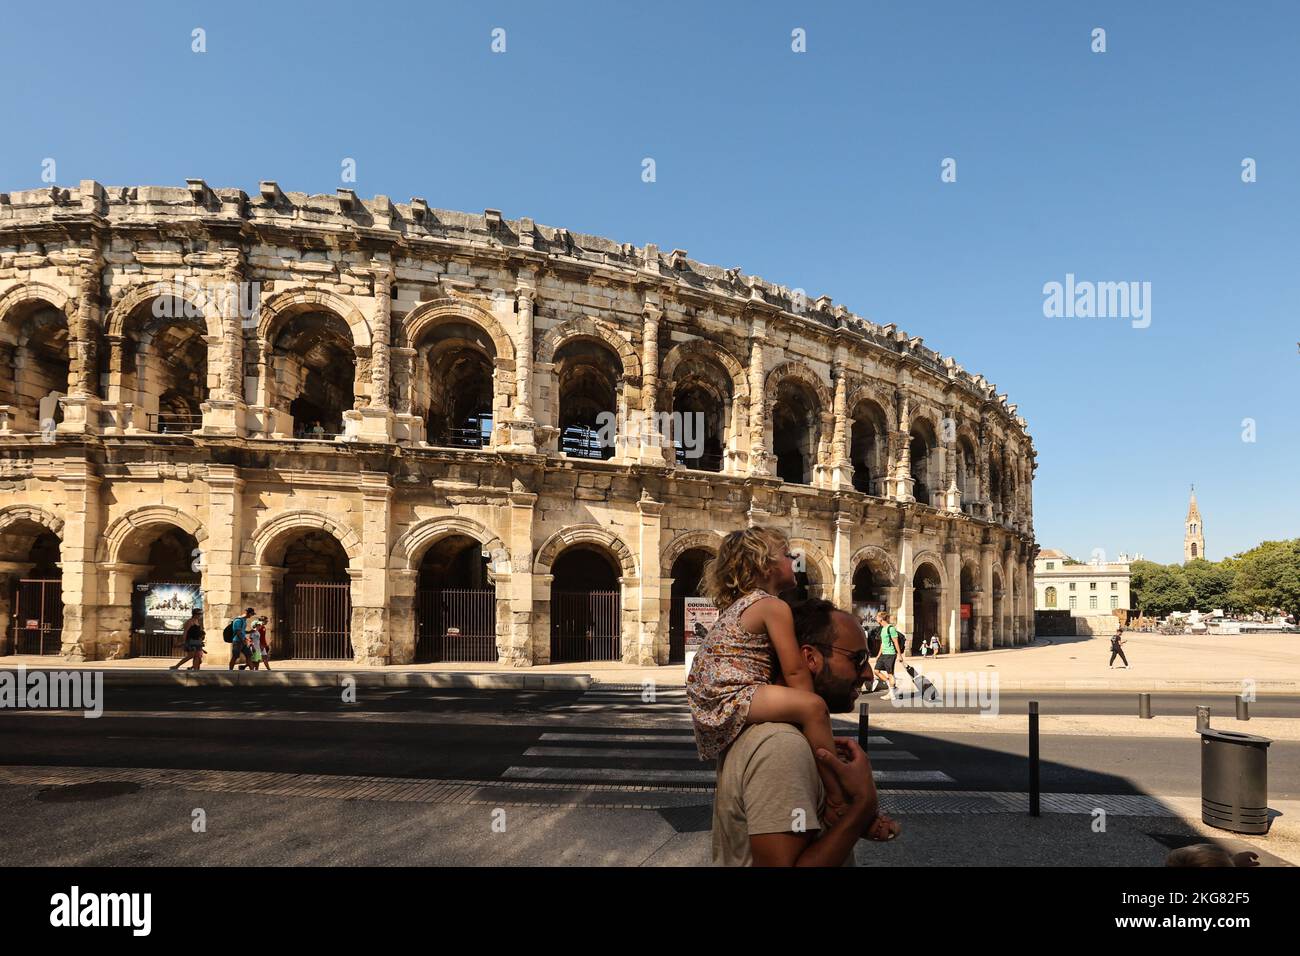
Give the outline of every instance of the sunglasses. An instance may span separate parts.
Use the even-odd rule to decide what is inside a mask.
[[[864,649],[857,651],[850,651],[831,644],[815,644],[814,646],[824,649],[828,649],[833,652],[837,651],[848,656],[853,663],[856,670],[861,671],[869,661],[870,655],[868,650]]]

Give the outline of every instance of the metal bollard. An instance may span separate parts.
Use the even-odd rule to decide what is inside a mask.
[[[1142,719],[1152,719],[1151,701],[1151,697],[1150,693],[1139,693],[1139,717]]]
[[[1236,707],[1236,720],[1250,720],[1249,713],[1248,704],[1243,695],[1237,695],[1235,699]]]
[[[1029,788],[1030,816],[1035,817],[1040,816],[1039,771],[1039,705],[1037,701],[1029,701],[1029,758],[1030,780]]]
[[[1198,705],[1196,711],[1196,728],[1198,733],[1211,729],[1210,728],[1211,707],[1207,705]]]
[[[868,742],[869,738],[868,729],[868,713],[869,703],[864,701],[860,705],[859,713],[858,742],[864,752],[868,752]]]

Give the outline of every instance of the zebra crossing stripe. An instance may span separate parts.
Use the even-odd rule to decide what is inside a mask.
[[[525,751],[524,757],[587,757],[604,759],[615,758],[644,758],[693,761],[700,762],[695,748],[692,744],[689,748],[683,747],[676,749],[657,748],[637,749],[602,747],[569,747],[535,746]]]
[[[638,784],[654,781],[669,783],[692,783],[711,784],[715,782],[716,776],[714,770],[675,770],[657,769],[645,770],[610,768],[509,767],[502,775],[502,780],[531,780],[568,781],[593,779],[610,782]]]
[[[923,770],[914,771],[908,770],[886,770],[884,771],[873,771],[873,777],[876,783],[892,783],[896,784],[917,783],[955,783],[954,779],[941,771]]]

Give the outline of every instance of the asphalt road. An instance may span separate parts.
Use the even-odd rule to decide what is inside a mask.
[[[601,691],[564,693],[394,689],[363,689],[358,703],[344,703],[334,688],[114,688],[101,719],[50,713],[0,712],[0,764],[264,771],[479,781],[551,780],[579,787],[595,784],[710,786],[712,765],[695,759],[686,707],[678,691],[664,692],[652,703],[635,692]],[[1199,793],[1199,745],[1196,738],[1043,735],[1041,780],[1045,792],[1192,795]],[[1024,734],[886,731],[870,750],[883,789],[1024,791],[1028,783]],[[1133,712],[1133,695],[1035,694],[1044,713],[1099,714]],[[1277,800],[1300,797],[1300,742],[1278,741],[1270,749],[1270,796]],[[1192,713],[1203,696],[1163,694],[1155,698],[1155,713]],[[1300,698],[1272,698],[1255,705],[1258,716],[1294,716],[1300,712]],[[1003,694],[1001,712],[1015,712],[1030,696]]]

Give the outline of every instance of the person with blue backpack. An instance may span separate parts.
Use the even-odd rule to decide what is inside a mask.
[[[249,624],[255,613],[254,609],[250,607],[245,610],[243,616],[234,618],[227,625],[223,632],[223,639],[231,645],[231,658],[228,670],[233,670],[236,664],[240,662],[241,656],[245,658],[245,663],[241,668],[252,661],[252,649],[249,639]]]

